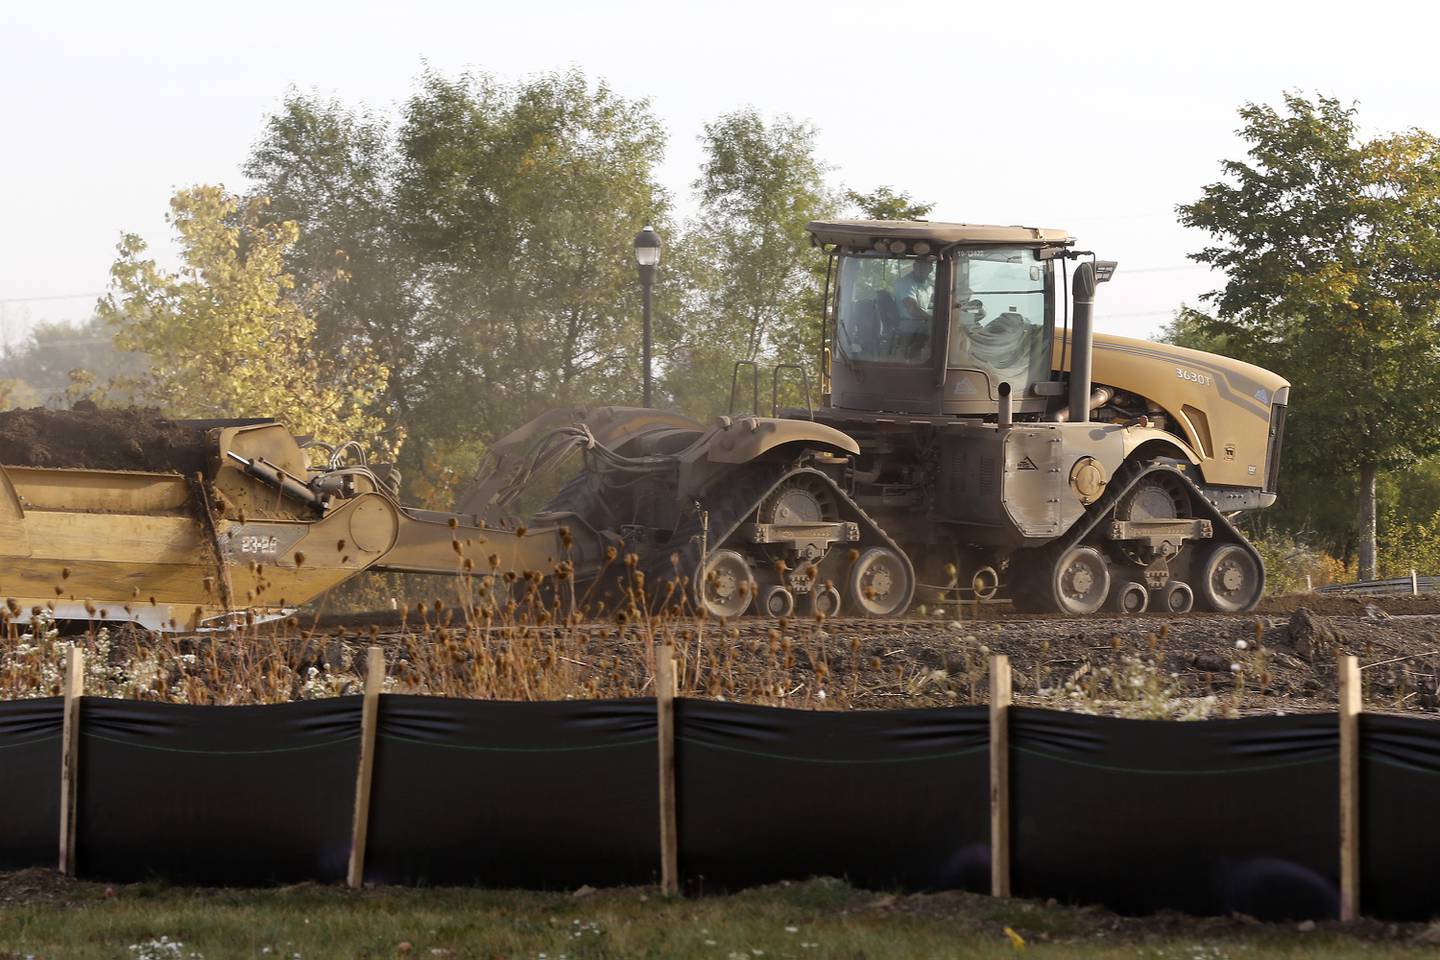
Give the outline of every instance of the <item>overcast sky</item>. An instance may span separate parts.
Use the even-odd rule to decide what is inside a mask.
[[[1440,132],[1440,83],[1435,74],[1440,4],[1420,2],[989,3],[631,3],[557,0],[525,4],[320,2],[10,2],[0,6],[0,338],[12,342],[35,320],[85,318],[101,290],[121,231],[138,231],[156,247],[169,243],[163,215],[173,190],[202,181],[246,187],[239,169],[264,120],[291,86],[387,111],[408,94],[424,65],[449,73],[478,68],[506,80],[576,66],[630,97],[649,97],[672,138],[661,178],[684,210],[700,154],[695,140],[704,122],[744,104],[814,122],[835,183],[862,189],[886,183],[937,205],[933,219],[1062,227],[1122,268],[1097,307],[1100,329],[1143,337],[1219,280],[1185,259],[1204,239],[1177,226],[1173,210],[1218,176],[1220,159],[1239,155],[1236,108],[1247,99],[1277,103],[1283,91],[1320,92],[1358,103],[1367,133],[1418,127]]]

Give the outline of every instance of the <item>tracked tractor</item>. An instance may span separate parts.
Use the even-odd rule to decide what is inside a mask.
[[[1071,237],[1058,230],[918,222],[834,221],[808,225],[829,263],[820,340],[820,403],[779,409],[780,376],[804,372],[777,368],[770,379],[770,408],[762,412],[759,368],[737,363],[730,414],[709,427],[672,414],[622,408],[572,411],[499,443],[485,482],[461,509],[503,521],[506,498],[568,445],[585,447],[585,467],[537,519],[590,531],[589,541],[622,544],[652,580],[686,581],[697,603],[716,615],[846,611],[876,617],[899,616],[913,601],[1008,598],[1023,609],[1085,616],[1107,607],[1120,613],[1250,610],[1264,586],[1263,561],[1232,523],[1238,514],[1273,504],[1289,385],[1281,377],[1246,363],[1183,348],[1094,333],[1095,287],[1111,277],[1116,265],[1075,249]],[[598,575],[596,557],[578,566],[579,577]]]
[[[1108,606],[1121,612],[1251,609],[1261,596],[1265,577],[1260,556],[1231,523],[1236,514],[1273,504],[1289,384],[1277,375],[1243,362],[1178,347],[1093,333],[1095,292],[1116,267],[1078,250],[1064,231],[959,224],[845,221],[810,224],[812,237],[830,256],[823,335],[822,398],[814,419],[854,437],[861,450],[847,474],[846,492],[904,548],[924,583],[946,586],[957,580],[981,596],[1003,593],[1022,608],[1085,615]]]

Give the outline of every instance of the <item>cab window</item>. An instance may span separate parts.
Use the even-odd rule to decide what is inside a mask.
[[[982,369],[995,383],[1008,382],[1016,396],[1021,396],[1032,383],[1049,377],[1050,339],[1047,334],[1045,269],[1032,251],[1001,248],[969,251],[956,257],[953,267],[951,325],[948,364],[951,368]]]

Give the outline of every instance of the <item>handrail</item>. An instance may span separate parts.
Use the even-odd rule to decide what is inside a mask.
[[[778,389],[781,371],[792,370],[799,372],[805,396],[805,400],[808,416],[812,422],[815,418],[807,372],[802,365],[790,363],[782,363],[775,366],[772,372],[772,417],[779,417],[778,398]]]
[[[735,404],[738,385],[738,378],[741,366],[750,366],[752,373],[753,415],[759,417],[759,364],[753,360],[739,360],[734,363],[728,412],[731,416],[735,416]]]

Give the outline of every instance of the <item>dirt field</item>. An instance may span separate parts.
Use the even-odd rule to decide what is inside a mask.
[[[0,698],[55,694],[67,638],[75,637],[88,652],[86,691],[89,695],[196,703],[276,702],[358,692],[365,647],[383,647],[393,691],[485,699],[619,698],[651,695],[656,643],[674,644],[681,695],[811,709],[866,709],[987,703],[989,658],[999,652],[1011,657],[1016,703],[1134,718],[1200,719],[1262,713],[1330,711],[1336,707],[1336,654],[1354,654],[1362,662],[1366,710],[1435,714],[1440,663],[1440,604],[1428,597],[1351,598],[1306,596],[1273,600],[1259,614],[1075,619],[1017,616],[998,605],[903,621],[742,619],[734,622],[644,618],[537,626],[530,616],[463,617],[454,606],[420,603],[408,611],[326,617],[303,614],[234,635],[158,636],[130,626],[100,630],[72,622],[33,641],[22,620],[10,626],[15,642],[0,649]]]
[[[1361,657],[1368,710],[1434,712],[1440,653],[1440,597],[1361,598],[1308,595],[1269,600],[1259,613],[1237,616],[1162,616],[1074,619],[1014,616],[997,605],[926,620],[878,621],[839,619],[823,623],[741,620],[732,625],[675,631],[688,693],[807,707],[875,708],[985,703],[988,655],[1001,652],[1011,657],[1018,702],[1131,716],[1218,716],[1285,711],[1327,711],[1336,704],[1335,655],[1346,652]],[[396,676],[404,679],[409,661],[423,657],[424,637],[445,638],[445,615],[432,619],[386,613],[312,620],[307,644],[315,660],[353,662],[362,647],[374,641],[387,648]],[[611,693],[643,692],[645,631],[636,625],[590,624],[579,626],[583,659],[602,666],[613,679]]]

